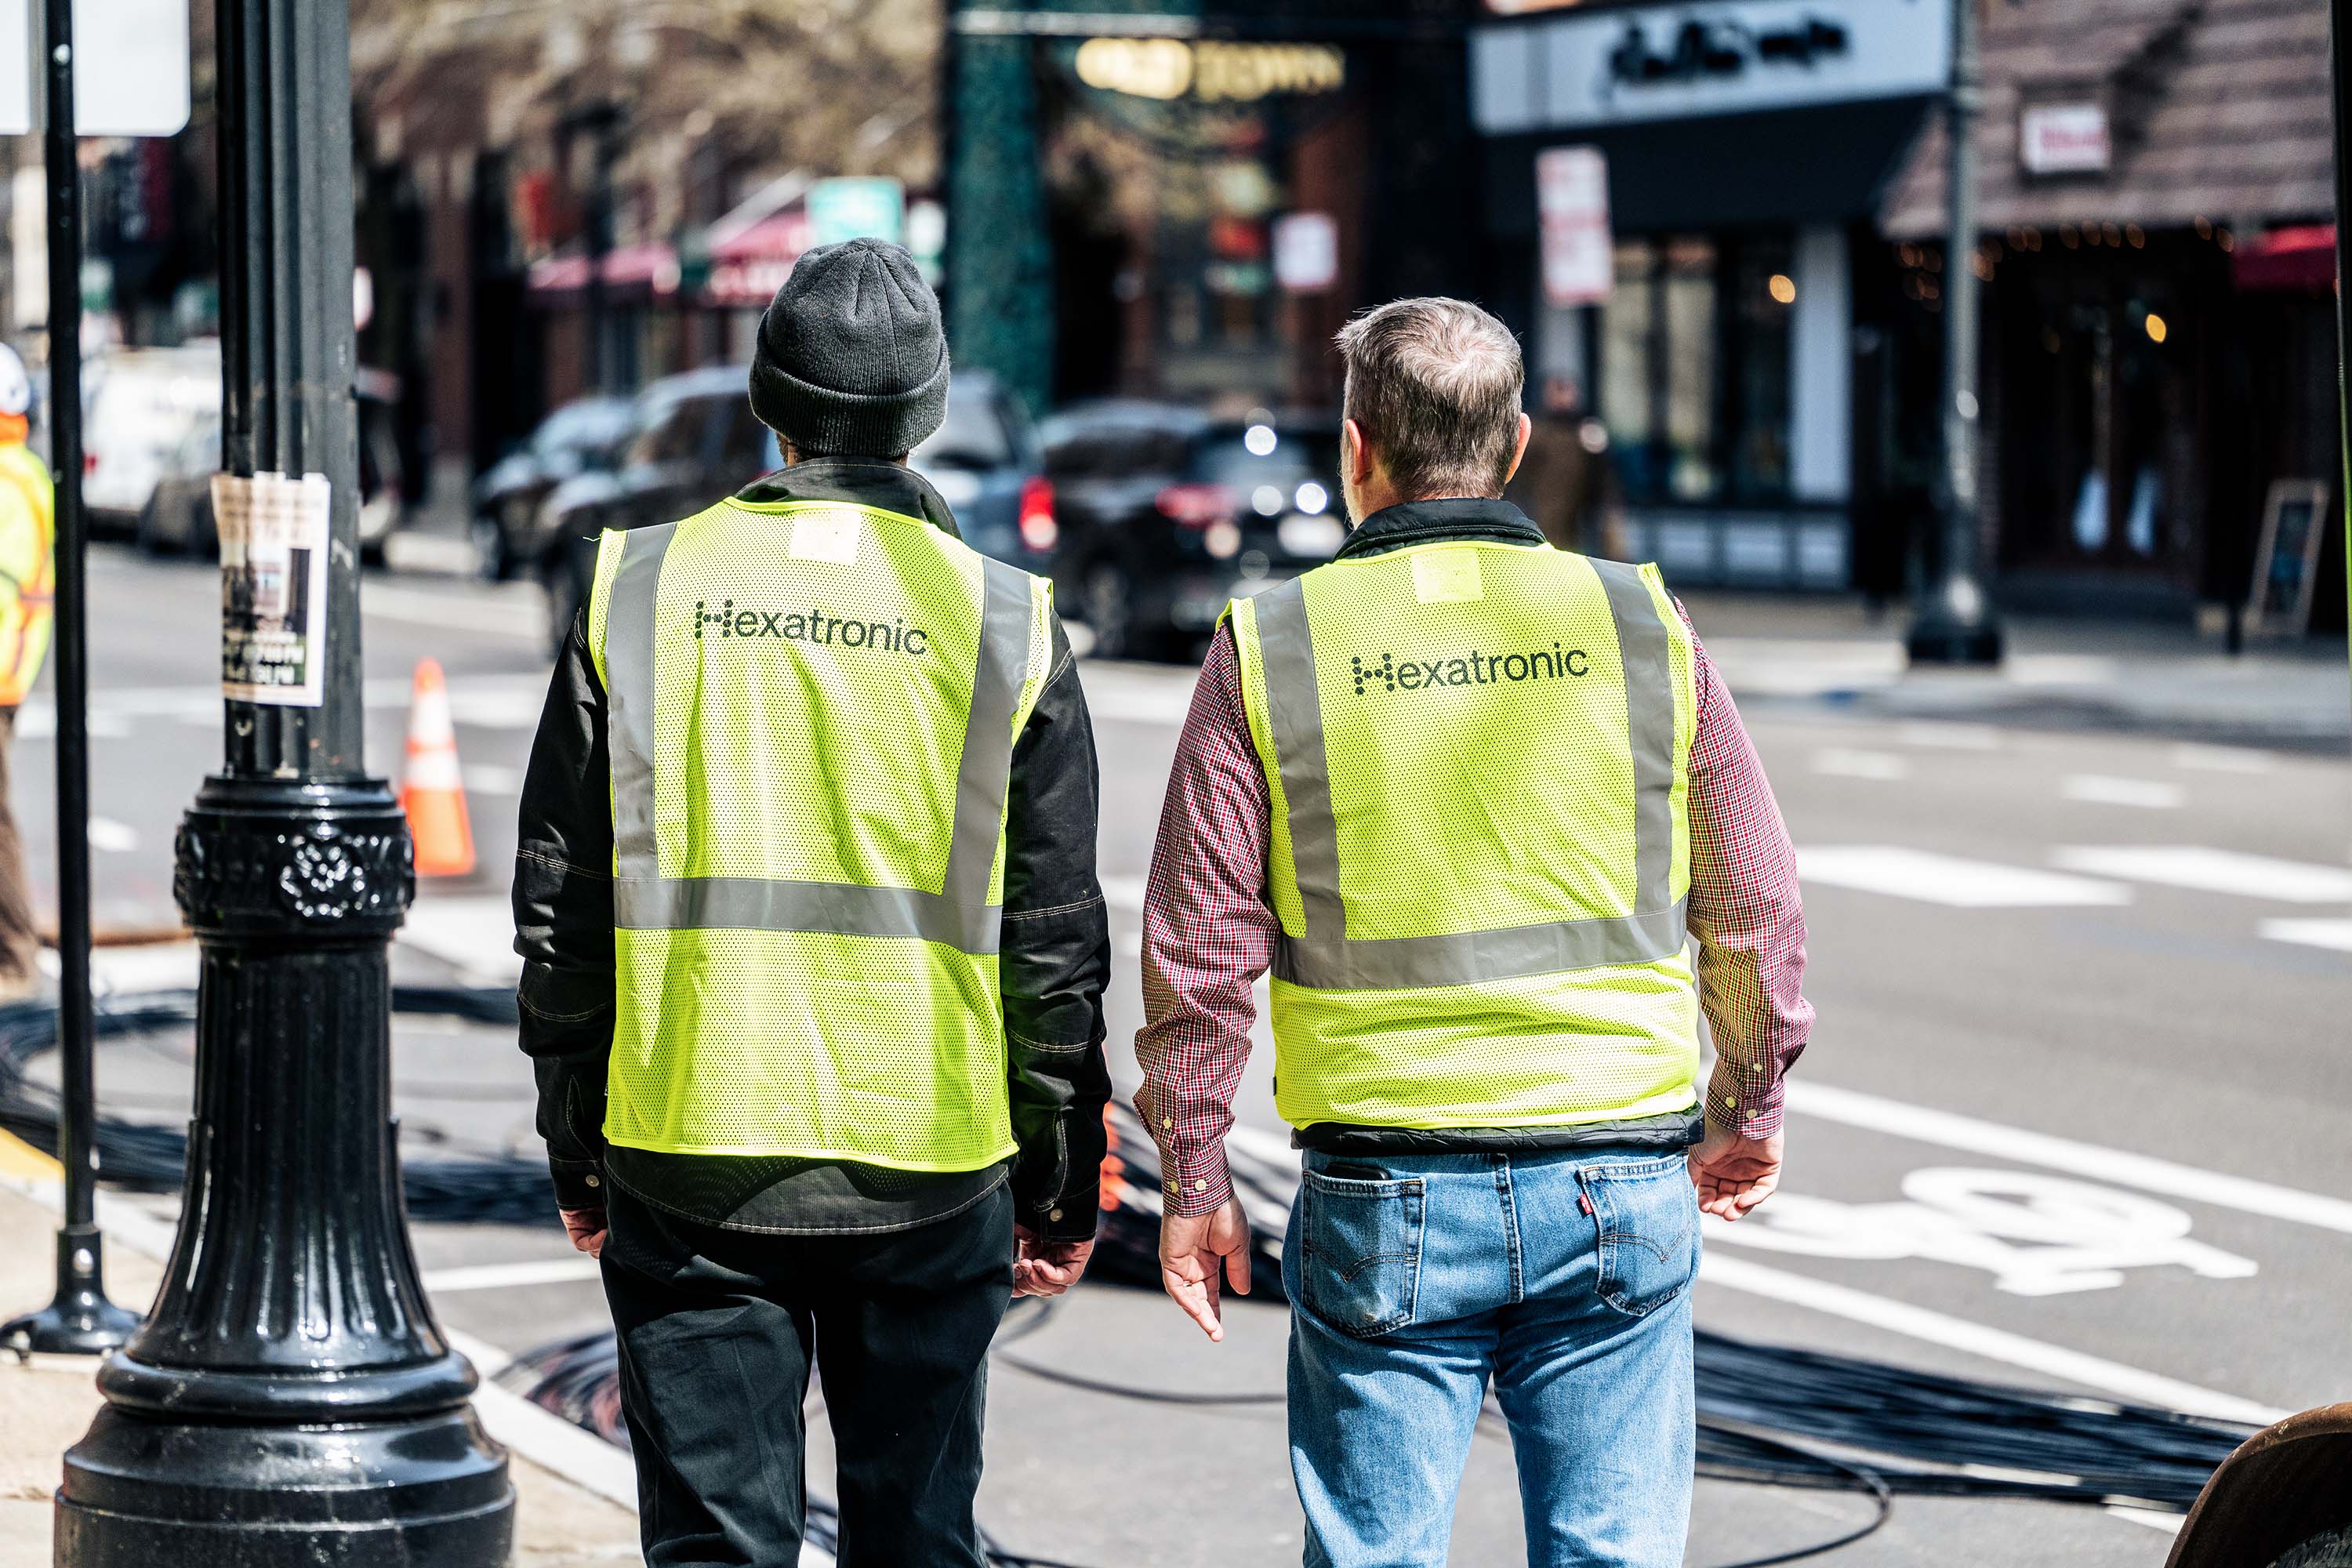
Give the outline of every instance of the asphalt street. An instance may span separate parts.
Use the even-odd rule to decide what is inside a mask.
[[[2352,1395],[2352,769],[2340,755],[2192,744],[2158,735],[1923,721],[1808,696],[1807,646],[1743,623],[1732,674],[1802,855],[1818,1030],[1792,1085],[1785,1188],[1749,1223],[1709,1229],[1698,1321],[1728,1334],[2250,1420]],[[1296,1563],[1300,1534],[1276,1407],[1174,1408],[1064,1389],[1001,1365],[992,1380],[985,1523],[1013,1548],[1082,1565]],[[428,885],[394,959],[404,977],[509,979],[505,896],[515,795],[545,682],[544,630],[536,590],[377,574],[365,589],[371,761],[396,771],[411,670],[429,655],[449,672],[481,866],[475,877]],[[177,817],[220,752],[215,578],[209,568],[101,550],[92,563],[94,823],[100,925],[126,931],[171,924],[171,843]],[[1121,1090],[1133,1087],[1139,902],[1166,765],[1191,689],[1188,669],[1088,664],[1084,670],[1104,763],[1101,865],[1118,953],[1109,1039]],[[1280,1387],[1284,1317],[1270,1305],[1239,1306],[1228,1343],[1212,1348],[1158,1296],[1088,1286],[1019,1349],[1081,1373],[1161,1389],[1258,1391]],[[554,1230],[421,1226],[416,1242],[445,1321],[496,1351],[512,1352],[603,1321],[600,1290]],[[1900,1499],[1886,1527],[1824,1563],[2159,1564],[2168,1542],[2158,1524],[2096,1508]],[[394,1065],[407,1147],[534,1149],[528,1068],[499,1031],[401,1026]],[[1701,1483],[1689,1561],[1721,1565],[1830,1537],[1869,1513],[1857,1497]],[[1481,1436],[1461,1494],[1454,1562],[1510,1563],[1521,1539],[1507,1445]],[[151,1041],[102,1051],[101,1097],[123,1110],[171,1118],[185,1105],[185,1054]],[[36,867],[49,869],[54,713],[38,699],[23,711],[9,765]],[[121,987],[193,976],[185,947],[110,952],[102,973]],[[1254,1059],[1241,1104],[1250,1146],[1280,1155],[1267,1044]]]

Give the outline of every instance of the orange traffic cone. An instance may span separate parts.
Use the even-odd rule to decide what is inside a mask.
[[[436,661],[426,658],[416,668],[400,799],[410,824],[415,848],[415,868],[419,876],[465,876],[474,871],[476,860],[448,696],[443,671]]]

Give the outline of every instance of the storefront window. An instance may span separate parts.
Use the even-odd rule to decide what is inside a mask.
[[[1663,376],[1666,434],[1665,479],[1667,498],[1680,502],[1717,500],[1718,469],[1715,460],[1717,341],[1717,250],[1705,240],[1676,239],[1666,246],[1664,363],[1653,372]]]
[[[1649,372],[1654,323],[1654,249],[1647,242],[1634,241],[1615,247],[1613,295],[1601,313],[1602,332],[1600,409],[1629,493],[1643,496],[1655,487],[1650,470],[1654,428]]]
[[[1635,501],[1695,504],[1780,502],[1790,489],[1790,319],[1796,297],[1787,236],[1628,239],[1616,247],[1614,293],[1601,312],[1601,415],[1608,426],[1627,496]]]

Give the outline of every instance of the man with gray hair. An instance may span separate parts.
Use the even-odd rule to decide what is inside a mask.
[[[1139,1110],[1161,1147],[1163,1283],[1213,1340],[1222,1339],[1221,1285],[1247,1291],[1251,1230],[1229,1181],[1223,1147],[1255,1020],[1254,984],[1269,971],[1276,1108],[1305,1155],[1282,1258],[1290,1310],[1289,1437],[1311,1568],[1438,1568],[1446,1559],[1454,1495],[1490,1380],[1517,1450],[1530,1564],[1660,1568],[1682,1561],[1695,1454],[1690,1303],[1701,1212],[1735,1221],[1777,1186],[1782,1076],[1807,1039],[1802,920],[1790,841],[1738,714],[1656,571],[1559,552],[1501,494],[1526,447],[1521,354],[1509,330],[1474,304],[1425,298],[1391,302],[1352,321],[1338,339],[1347,369],[1340,480],[1354,533],[1331,563],[1232,606],[1213,644],[1174,761],[1145,904]],[[1702,1011],[1717,1057],[1700,1089]]]

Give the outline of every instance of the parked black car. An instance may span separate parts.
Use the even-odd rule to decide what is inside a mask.
[[[549,590],[552,638],[560,646],[593,582],[596,535],[603,530],[655,526],[689,516],[782,463],[775,439],[751,413],[746,393],[747,369],[731,367],[688,373],[649,384],[633,405],[633,429],[613,468],[586,470],[556,487],[540,510],[540,540],[532,558]],[[952,378],[945,418],[940,430],[910,457],[910,464],[940,489],[968,542],[984,552],[1043,574],[1050,566],[1057,531],[1051,489],[1042,476],[1034,437],[1017,401],[984,373],[959,373]]]
[[[133,536],[140,550],[150,554],[189,552],[209,558],[218,554],[218,538],[211,495],[211,480],[221,467],[222,421],[217,404],[199,410],[178,446],[163,457],[150,496],[137,517]],[[400,388],[398,378],[380,370],[362,366],[355,377],[361,501],[357,531],[363,561],[380,563],[387,537],[408,519],[411,489],[394,429]]]
[[[566,403],[549,414],[530,436],[476,479],[471,495],[474,538],[484,574],[501,579],[517,575],[532,560],[541,506],[559,484],[586,470],[611,468],[634,426],[632,402],[623,397],[591,396]]]
[[[1050,574],[1060,534],[1053,487],[1045,477],[1034,431],[1020,402],[987,372],[956,372],[951,377],[945,417],[940,429],[910,455],[909,465],[932,483],[954,513],[963,540],[983,553],[1041,574]]]
[[[656,526],[689,516],[782,463],[774,437],[752,415],[747,396],[748,368],[738,366],[697,370],[654,382],[639,394],[631,408],[631,432],[612,468],[588,469],[556,486],[541,507],[530,558],[549,591],[551,641],[559,648],[593,583],[597,536],[603,530]]]
[[[1040,437],[1056,502],[1059,544],[1055,568],[1058,595],[1068,612],[1090,626],[1097,657],[1183,658],[1200,645],[1230,599],[1257,593],[1331,558],[1346,537],[1338,487],[1337,419],[1260,413],[1226,420],[1180,405],[1130,400],[1076,405],[1042,422]]]

